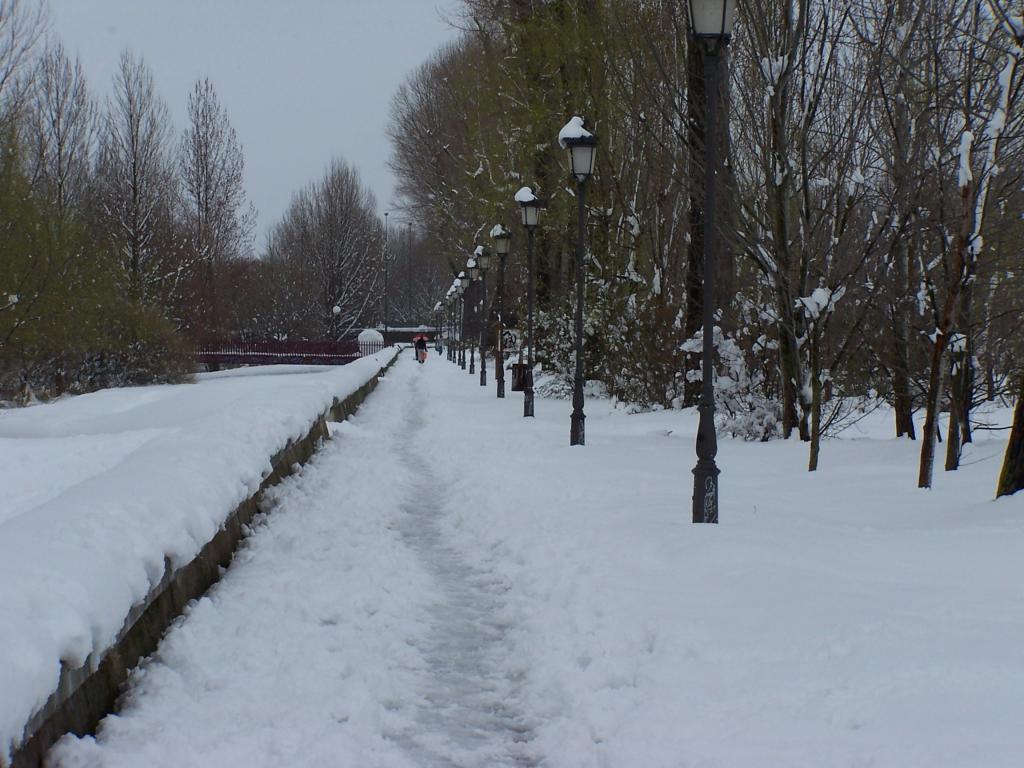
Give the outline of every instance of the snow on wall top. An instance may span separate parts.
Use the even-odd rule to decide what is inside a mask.
[[[62,661],[75,669],[111,648],[133,606],[141,603],[164,574],[166,558],[175,568],[190,561],[218,530],[228,515],[258,488],[271,469],[270,459],[292,439],[301,438],[335,399],[348,396],[373,377],[396,352],[388,350],[341,367],[302,372],[292,367],[255,368],[227,376],[201,377],[196,384],[111,389],[0,415],[0,466],[18,468],[5,482],[0,506],[0,758],[21,741],[26,724],[57,688]],[[22,502],[8,506],[8,494]]]

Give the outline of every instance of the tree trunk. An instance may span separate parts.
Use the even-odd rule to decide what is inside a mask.
[[[945,471],[952,471],[958,469],[963,445],[971,442],[970,417],[971,404],[973,396],[973,368],[972,361],[974,346],[971,340],[971,314],[973,290],[973,281],[969,275],[960,294],[958,302],[957,323],[963,335],[962,340],[952,355],[952,367],[950,381],[950,416],[946,454]]]
[[[807,402],[802,395],[799,401],[801,410],[799,426],[799,434],[801,442],[808,442],[811,440],[810,423],[812,407],[812,402]],[[801,392],[804,388],[804,385],[801,385]]]
[[[65,394],[67,390],[66,375],[66,371],[63,357],[61,356],[56,360],[55,364],[54,377],[55,395],[59,396]]]
[[[920,458],[918,488],[931,488],[939,407],[942,385],[942,366],[944,354],[948,346],[950,334],[960,308],[960,294],[968,273],[968,251],[971,236],[975,195],[973,182],[969,182],[960,189],[961,207],[961,219],[955,243],[954,262],[949,272],[948,284],[944,304],[937,318],[937,325],[930,369],[928,392],[926,398],[926,418]]]
[[[1013,494],[1018,491],[1024,489],[1024,376],[1022,376],[1015,409],[1013,424],[997,489],[997,497]]]
[[[962,354],[956,353],[954,357],[954,370],[951,377],[949,419],[948,426],[945,465],[945,471],[953,471],[958,469],[961,449],[961,413],[959,389],[960,373],[957,367]]]
[[[897,337],[895,341],[896,351],[896,363],[893,374],[894,405],[896,437],[907,437],[911,440],[915,440],[916,436],[913,416],[912,397],[910,391],[910,379],[908,374],[909,358],[907,343],[907,339]]]
[[[929,379],[925,405],[925,422],[923,430],[919,470],[918,488],[931,488],[938,417],[938,408],[942,379],[942,362],[946,345],[945,335],[941,334],[936,336],[929,373]]]
[[[896,436],[901,437],[905,436],[912,440],[916,439],[913,417],[913,401],[910,389],[909,309],[907,305],[909,291],[908,280],[909,248],[906,242],[901,238],[895,250],[894,261],[898,294],[892,304],[893,338],[893,371],[892,378]]]
[[[782,388],[782,430],[784,439],[789,439],[793,431],[798,425],[798,418],[796,408],[796,378],[798,363],[794,362],[795,355],[794,344],[786,328],[780,322],[779,327],[779,349],[780,373]]]
[[[811,352],[811,378],[812,396],[810,426],[810,443],[808,471],[813,472],[817,470],[820,453],[821,431],[822,401],[823,394],[822,389],[820,366],[820,338],[816,338],[810,342],[813,344]]]
[[[972,433],[970,421],[975,385],[975,369],[974,364],[976,347],[974,341],[973,307],[974,287],[974,268],[972,267],[967,277],[961,297],[961,327],[966,338],[958,378],[959,425],[961,430],[961,445],[972,443]]]
[[[892,106],[893,116],[893,158],[892,174],[899,215],[905,226],[899,228],[892,250],[895,276],[895,297],[891,304],[893,331],[893,371],[892,380],[896,436],[916,440],[911,387],[910,322],[913,292],[911,281],[915,256],[918,193],[913,192],[919,175],[911,159],[916,143],[907,95],[916,87],[912,83],[909,43],[906,39],[893,53],[888,74],[895,77],[896,82]],[[913,0],[895,0],[895,24],[911,25],[913,17],[920,12]]]

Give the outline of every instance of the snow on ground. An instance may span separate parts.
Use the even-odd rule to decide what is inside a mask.
[[[256,369],[201,377],[198,383],[107,390],[20,410],[0,412],[0,665],[0,755],[19,738],[28,719],[56,688],[62,659],[74,668],[112,643],[129,612],[163,576],[166,558],[176,565],[188,562],[217,530],[230,512],[257,488],[270,469],[269,459],[291,439],[303,436],[335,397],[345,397],[373,377],[394,352],[385,352],[340,368]]]
[[[819,473],[805,473],[805,445],[721,441],[721,525],[689,524],[695,420],[693,413],[626,414],[603,401],[589,401],[586,447],[568,447],[569,403],[539,399],[536,420],[522,419],[518,393],[501,402],[464,372],[433,356],[427,366],[401,360],[368,403],[301,475],[282,484],[276,507],[222,581],[172,629],[155,658],[136,674],[122,714],[106,718],[96,738],[66,737],[50,755],[60,768],[139,766],[484,766],[765,768],[1019,766],[1024,747],[1024,557],[1024,497],[991,501],[1006,433],[982,433],[959,473],[937,473],[935,491],[915,489],[917,444],[890,439],[888,416],[875,413],[843,439],[825,443]]]

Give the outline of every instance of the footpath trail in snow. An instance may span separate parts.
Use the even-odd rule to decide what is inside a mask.
[[[509,586],[487,569],[468,564],[441,530],[448,499],[420,442],[431,404],[421,382],[431,372],[409,358],[400,360],[356,417],[334,429],[336,436],[302,472],[275,491],[275,509],[249,539],[222,581],[174,626],[153,658],[134,674],[120,715],[106,718],[95,739],[67,737],[50,753],[56,766],[360,766],[427,766],[471,768],[536,765],[529,751],[530,727],[515,698],[524,670],[509,663],[514,653],[510,632],[511,613],[503,597]]]
[[[419,554],[441,592],[429,609],[430,630],[421,647],[427,659],[429,674],[417,720],[423,727],[410,735],[411,750],[421,765],[440,766],[522,766],[537,765],[527,748],[531,730],[517,704],[516,684],[505,664],[512,654],[509,609],[503,597],[510,587],[493,573],[469,565],[461,553],[446,540],[440,522],[445,513],[445,492],[426,459],[415,446],[415,438],[422,434],[431,403],[423,393],[419,376],[410,379],[410,391],[405,401],[403,437],[399,444],[399,458],[412,474],[410,493],[402,506],[406,516],[401,527],[404,540]]]

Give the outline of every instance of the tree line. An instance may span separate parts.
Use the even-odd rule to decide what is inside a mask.
[[[797,438],[809,444],[808,468],[817,468],[822,439],[877,402],[892,404],[895,434],[921,441],[920,486],[930,486],[938,440],[945,441],[945,468],[954,470],[979,421],[974,410],[982,401],[1018,396],[1024,346],[1016,325],[1022,309],[1022,220],[1024,23],[1016,4],[1000,0],[738,0],[738,21],[728,53],[730,78],[720,98],[726,129],[718,136],[703,136],[705,83],[701,54],[689,37],[686,3],[654,0],[462,0],[459,40],[440,49],[411,76],[394,98],[393,163],[407,210],[426,223],[455,271],[494,223],[513,224],[515,190],[525,183],[549,203],[538,239],[541,364],[569,375],[575,201],[556,131],[577,113],[600,138],[598,173],[588,189],[586,371],[621,400],[665,407],[693,405],[698,397],[703,237],[702,160],[705,141],[717,141],[728,160],[721,201],[726,256],[720,270],[718,402],[723,430],[751,439]],[[520,258],[509,283],[522,287],[524,271]],[[946,434],[938,434],[939,413],[948,413]],[[912,414],[924,412],[924,430],[916,429]]]
[[[193,344],[215,337],[290,339],[339,339],[383,318],[383,269],[387,257],[394,277],[418,291],[399,291],[391,319],[419,317],[437,289],[420,266],[427,246],[418,231],[401,231],[389,249],[374,199],[352,167],[337,159],[328,164],[321,178],[300,189],[263,244],[254,243],[255,211],[245,196],[243,148],[212,82],[200,78],[187,97],[187,126],[176,131],[145,60],[128,50],[122,54],[107,98],[95,98],[80,63],[49,32],[46,5],[28,0],[0,0],[0,402],[82,391],[113,385],[180,380],[194,370],[189,355]]]
[[[175,380],[190,371],[185,334],[218,327],[222,317],[218,299],[224,265],[250,255],[252,216],[242,186],[243,156],[235,133],[210,81],[199,80],[188,97],[188,128],[176,134],[144,60],[128,51],[121,54],[109,97],[102,104],[92,96],[81,63],[71,57],[59,42],[47,38],[46,5],[7,0],[0,8],[0,220],[5,233],[0,250],[0,392],[18,392],[24,400],[36,391],[59,394],[121,383]]]

